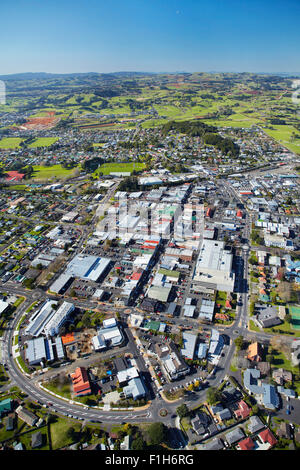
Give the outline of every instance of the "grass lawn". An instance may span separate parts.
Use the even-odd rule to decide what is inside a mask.
[[[51,423],[50,428],[52,447],[52,451],[66,446],[72,444],[72,440],[67,437],[67,431],[70,427],[74,428],[76,432],[79,432],[81,428],[81,424],[70,419],[60,418],[62,417],[57,416],[57,420],[55,423]]]
[[[51,166],[48,167],[46,166],[33,166],[33,168],[34,172],[32,176],[33,179],[48,179],[55,178],[59,179],[60,178],[71,177],[76,167],[72,169],[66,169],[64,168],[59,164]]]
[[[57,142],[58,138],[54,137],[47,137],[43,138],[39,138],[35,139],[35,141],[28,145],[29,148],[44,147],[50,146],[56,142]]]
[[[103,175],[108,175],[112,172],[125,172],[140,171],[144,169],[145,165],[144,163],[138,162],[131,162],[127,163],[106,163],[100,166],[93,174],[93,175],[98,177],[99,173],[103,173]]]
[[[0,140],[0,148],[3,149],[14,149],[19,148],[19,144],[21,143],[23,139],[19,138],[8,137]]]

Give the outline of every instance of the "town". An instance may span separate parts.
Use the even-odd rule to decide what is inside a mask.
[[[300,200],[299,195],[300,157],[294,149],[270,135],[267,128],[256,123],[249,126],[218,125],[196,119],[172,120],[150,127],[141,125],[159,118],[159,107],[155,103],[146,111],[94,115],[89,111],[74,123],[53,113],[31,118],[32,111],[22,110],[2,114],[0,220],[0,445],[2,449],[26,449],[147,450],[159,446],[169,449],[196,450],[241,450],[300,449]],[[116,115],[130,120],[130,126],[110,126]]]

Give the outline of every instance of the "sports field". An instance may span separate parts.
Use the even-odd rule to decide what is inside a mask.
[[[71,169],[66,169],[62,167],[62,166],[58,164],[59,165],[48,166],[50,167],[42,166],[33,166],[34,173],[33,174],[32,178],[35,179],[58,179],[72,176],[72,174],[76,168]]]
[[[23,139],[19,138],[8,137],[0,140],[0,148],[3,149],[14,149],[19,148],[19,144],[21,143]]]
[[[32,143],[28,145],[29,148],[46,147],[51,145],[57,142],[58,138],[54,137],[45,137],[43,138],[39,138],[35,139]]]
[[[300,330],[300,306],[291,306],[290,308],[289,306],[290,313],[292,317],[291,324],[292,328],[296,330]]]
[[[108,175],[112,172],[127,172],[140,171],[144,169],[145,165],[144,163],[136,162],[131,162],[127,163],[106,163],[100,166],[93,174],[94,176],[99,175],[100,172],[104,175]]]

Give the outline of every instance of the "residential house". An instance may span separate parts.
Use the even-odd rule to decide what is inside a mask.
[[[263,357],[263,353],[261,344],[257,342],[255,342],[249,345],[247,358],[251,361],[253,362],[257,362],[262,361]]]
[[[73,392],[75,396],[83,396],[91,394],[91,387],[87,371],[84,367],[77,367],[74,372],[71,376],[73,387]]]
[[[269,428],[266,428],[258,434],[258,435],[260,439],[263,444],[269,444],[268,449],[272,448],[275,444],[276,446],[277,441],[273,434],[272,433]]]
[[[237,409],[236,409],[233,411],[236,418],[239,419],[244,419],[248,417],[251,411],[251,409],[244,400],[240,400],[237,404]]]
[[[255,446],[255,444],[251,437],[247,437],[238,443],[237,448],[239,450],[254,450]]]

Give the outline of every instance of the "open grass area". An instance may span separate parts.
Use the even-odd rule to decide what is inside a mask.
[[[145,168],[145,164],[144,163],[136,162],[129,162],[127,163],[106,163],[100,166],[93,174],[95,176],[99,176],[100,172],[104,175],[108,175],[112,172],[127,172],[140,171],[144,169]]]
[[[81,428],[81,424],[73,420],[59,417],[57,417],[56,423],[51,423],[50,428],[52,447],[52,451],[66,446],[72,444],[72,440],[67,436],[67,432],[70,427],[74,428],[75,432],[79,432]]]
[[[0,140],[0,149],[13,149],[20,148],[20,143],[21,143],[23,139],[20,138],[8,137]]]
[[[58,138],[54,137],[45,137],[43,138],[39,138],[35,139],[35,141],[28,145],[29,148],[46,147],[51,145],[58,141]]]
[[[58,165],[48,166],[50,167],[42,166],[33,166],[34,174],[33,172],[32,178],[35,179],[50,179],[48,180],[54,179],[58,179],[62,178],[71,177],[74,172],[75,168],[71,169],[72,170],[63,168],[59,163]]]

